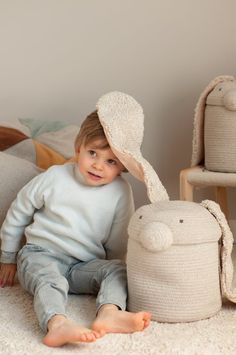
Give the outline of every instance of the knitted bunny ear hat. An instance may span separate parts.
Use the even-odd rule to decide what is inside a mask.
[[[152,166],[144,159],[140,150],[143,138],[144,126],[144,116],[142,108],[138,102],[132,97],[121,92],[111,92],[106,94],[99,99],[96,106],[98,115],[108,142],[113,152],[121,162],[133,176],[145,183],[147,190],[148,197],[152,203],[157,201],[169,199],[168,195],[165,189]]]

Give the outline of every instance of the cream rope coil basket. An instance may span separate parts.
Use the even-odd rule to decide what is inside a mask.
[[[188,322],[210,317],[219,311],[221,307],[221,294],[219,270],[219,246],[218,242],[222,235],[222,231],[218,222],[205,206],[194,202],[176,201],[161,201],[139,208],[131,219],[128,230],[129,234],[127,261],[128,287],[129,292],[128,303],[128,310],[132,311],[149,310],[152,314],[152,320],[164,322]]]
[[[204,135],[205,157],[205,168],[212,171],[229,172],[236,173],[236,80],[233,81],[225,81],[218,84],[208,96],[206,101],[205,116]]]

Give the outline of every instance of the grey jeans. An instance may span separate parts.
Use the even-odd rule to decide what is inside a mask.
[[[41,329],[46,332],[49,319],[54,315],[59,314],[66,315],[65,307],[69,293],[80,294],[90,294],[97,295],[96,306],[97,311],[103,304],[115,304],[122,310],[126,309],[127,289],[126,264],[119,260],[104,260],[96,259],[86,262],[82,262],[72,257],[45,249],[39,246],[31,244],[27,244],[19,251],[17,262],[18,277],[22,287],[34,296],[34,307]]]

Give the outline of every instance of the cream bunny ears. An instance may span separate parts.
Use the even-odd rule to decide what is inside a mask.
[[[155,171],[148,161],[144,159],[140,150],[143,138],[144,126],[144,117],[143,110],[139,103],[131,96],[123,93],[115,91],[104,95],[98,101],[96,106],[99,118],[104,130],[106,137],[113,152],[132,175],[138,179],[144,182],[147,188],[147,193],[150,200],[152,202],[169,199],[167,192],[158,177]]]

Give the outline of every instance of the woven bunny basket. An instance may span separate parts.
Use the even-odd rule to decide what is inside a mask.
[[[211,80],[200,96],[195,109],[193,139],[192,166],[194,166],[199,164],[204,165],[207,170],[219,172],[227,172],[236,173],[236,142],[235,138],[236,134],[236,79],[232,76],[222,75]]]
[[[128,309],[132,311],[149,310],[152,314],[152,319],[161,322],[185,322],[194,321],[210,317],[217,313],[221,307],[223,294],[232,301],[236,301],[234,289],[232,291],[233,269],[231,257],[233,237],[226,220],[217,203],[207,200],[200,204],[192,202],[180,201],[170,201],[166,200],[143,206],[137,210],[131,219],[128,230],[129,236],[127,258],[128,290],[129,290]]]

